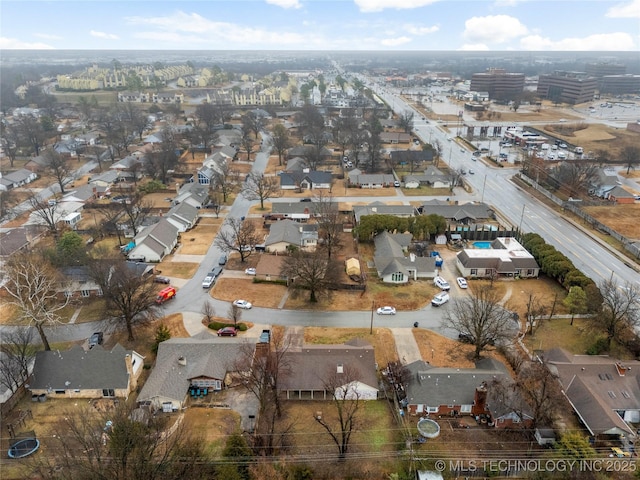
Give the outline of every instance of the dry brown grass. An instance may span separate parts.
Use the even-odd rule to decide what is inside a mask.
[[[199,267],[199,264],[186,262],[172,262],[173,255],[166,257],[156,268],[156,273],[162,273],[162,275],[186,279],[189,279],[193,277]]]
[[[171,191],[152,193],[144,195],[144,201],[149,202],[154,209],[161,209],[167,211],[172,207],[171,201],[176,194],[174,190]]]
[[[196,255],[202,255],[206,254],[217,234],[223,219],[203,218],[195,228],[181,234],[181,246],[177,253],[181,254]]]
[[[583,210],[604,224],[610,227],[629,238],[640,238],[640,231],[638,227],[638,220],[640,217],[640,204],[629,204],[621,205],[611,204],[613,205],[583,207]]]
[[[373,328],[373,334],[369,334],[370,329],[352,328],[307,327],[304,329],[304,342],[310,344],[343,344],[348,341],[355,338],[360,338],[370,343],[374,347],[376,363],[381,366],[385,366],[390,362],[398,360],[394,337],[390,330],[385,328]]]
[[[226,301],[232,301],[238,299],[243,299],[247,300],[256,306],[268,308],[277,308],[282,298],[286,292],[286,287],[281,285],[265,283],[258,284],[253,282],[251,277],[243,278],[223,278],[218,280],[211,291],[211,295],[218,299]]]

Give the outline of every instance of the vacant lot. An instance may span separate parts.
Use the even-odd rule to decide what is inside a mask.
[[[222,217],[219,219],[206,217],[201,219],[197,226],[187,232],[181,233],[181,246],[178,252],[179,254],[196,255],[202,255],[206,254],[214,240],[223,221]]]
[[[244,299],[249,301],[256,306],[271,308],[277,308],[282,298],[286,292],[286,287],[281,285],[266,283],[253,283],[252,277],[247,276],[247,278],[219,278],[215,285],[211,291],[211,295],[218,299],[226,301],[232,301],[238,299]]]
[[[171,277],[176,277],[186,279],[192,278],[199,267],[199,264],[186,262],[172,262],[173,255],[165,257],[165,258],[155,269],[156,273]]]
[[[583,207],[583,210],[604,224],[612,228],[618,232],[632,239],[640,239],[640,230],[637,223],[640,216],[640,204],[630,204],[626,205],[617,205],[597,206]]]

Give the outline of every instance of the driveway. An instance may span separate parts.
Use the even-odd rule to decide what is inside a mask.
[[[413,334],[413,330],[409,328],[390,328],[395,340],[398,357],[404,366],[418,360],[422,359],[417,343]]]

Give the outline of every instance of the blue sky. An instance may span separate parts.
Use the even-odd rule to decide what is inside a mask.
[[[522,0],[231,0],[170,1],[134,0],[127,1],[95,0],[64,1],[2,0],[0,4],[0,49],[206,50],[484,50],[561,51],[565,50],[640,51],[640,0],[552,0],[548,1]]]

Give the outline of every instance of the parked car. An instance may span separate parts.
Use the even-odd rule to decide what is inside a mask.
[[[396,180],[394,182],[394,187],[399,187],[401,186],[400,181]]]
[[[217,266],[212,269],[211,274],[216,278],[222,273],[223,269],[222,267],[218,266]]]
[[[466,279],[463,277],[459,277],[456,279],[458,286],[462,289],[467,289],[468,287],[468,285]]]
[[[459,341],[463,343],[473,343],[473,338],[470,334],[464,333],[459,333],[458,338]]]
[[[302,202],[312,202],[312,199],[307,197],[308,198],[303,198],[299,201]]]
[[[228,255],[224,254],[220,256],[218,261],[218,265],[225,265],[227,262],[227,256]]]
[[[385,306],[377,309],[377,314],[380,315],[394,315],[396,314],[396,310],[394,307],[390,306]]]
[[[434,284],[439,288],[442,290],[446,291],[450,290],[450,286],[448,282],[443,278],[440,276],[436,276],[434,279]]]
[[[245,274],[253,276],[257,275],[256,274],[256,269],[254,268],[249,268],[245,269]]]
[[[474,170],[470,169],[469,169],[468,173],[470,174],[474,174],[475,173]]]
[[[160,276],[155,276],[154,278],[154,282],[157,283],[166,284],[170,284],[170,280],[168,277]]]
[[[88,343],[89,345],[89,350],[97,345],[101,345],[103,342],[103,332],[94,332],[89,339]]]
[[[218,330],[217,333],[218,336],[237,336],[237,332],[236,328],[229,326],[228,327],[224,327]]]
[[[202,283],[202,287],[207,289],[211,287],[214,283],[216,278],[213,274],[213,272],[211,272],[207,274]]]
[[[271,332],[269,329],[263,329],[259,338],[259,343],[268,343],[270,342]]]
[[[252,308],[252,304],[251,303],[247,301],[242,299],[238,299],[233,302],[233,305],[239,308],[244,309],[250,309]]]
[[[432,306],[437,307],[438,307],[444,304],[449,301],[450,298],[448,293],[446,292],[442,292],[434,296],[431,302]]]
[[[175,288],[176,287],[169,286],[160,291],[156,299],[156,303],[160,305],[169,300],[176,297],[177,292]]]

